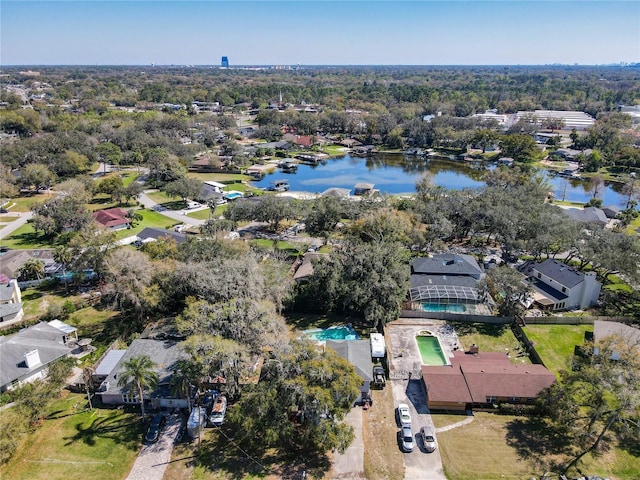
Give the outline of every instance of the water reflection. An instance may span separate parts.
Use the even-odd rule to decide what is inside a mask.
[[[379,154],[365,158],[347,155],[343,157],[324,160],[315,165],[301,164],[295,173],[287,174],[277,170],[252,184],[265,189],[275,180],[288,178],[291,191],[304,191],[318,193],[332,187],[352,189],[356,183],[362,182],[375,184],[375,188],[384,193],[394,194],[415,192],[415,184],[427,173],[431,173],[433,184],[450,189],[476,188],[484,186],[483,176],[490,167],[486,164],[453,161],[443,157],[435,157],[431,159],[415,156],[405,156],[397,154]],[[592,197],[594,192],[588,181],[548,175],[547,180],[556,199],[585,203]],[[622,185],[606,183],[598,189],[596,197],[603,199],[603,205],[625,206],[627,198],[619,192]]]

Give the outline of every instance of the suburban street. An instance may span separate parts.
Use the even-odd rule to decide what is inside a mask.
[[[27,223],[27,221],[31,219],[33,215],[31,211],[17,214],[6,214],[1,217],[5,220],[14,219],[0,229],[0,240],[1,240],[9,236],[16,230]]]

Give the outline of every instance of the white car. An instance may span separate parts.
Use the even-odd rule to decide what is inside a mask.
[[[398,415],[401,427],[402,426],[406,426],[410,427],[411,425],[411,416],[409,408],[410,407],[406,404],[402,403],[398,405]]]

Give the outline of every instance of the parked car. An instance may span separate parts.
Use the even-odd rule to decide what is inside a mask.
[[[9,213],[7,209],[5,208],[0,208],[0,214],[4,214]]]
[[[436,450],[436,443],[435,436],[431,428],[425,426],[420,429],[420,433],[419,435],[423,444],[423,446],[426,452],[430,453]]]
[[[158,441],[161,431],[164,426],[166,422],[166,418],[162,414],[158,414],[153,417],[148,428],[145,438],[146,443],[154,443]]]
[[[414,445],[414,440],[411,428],[410,426],[403,426],[400,431],[401,439],[401,447],[404,452],[409,452],[413,451]]]
[[[400,423],[402,427],[406,426],[411,427],[411,416],[409,408],[407,404],[402,403],[398,405],[398,416]]]

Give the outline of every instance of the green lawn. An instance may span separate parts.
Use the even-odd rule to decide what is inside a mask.
[[[147,196],[155,202],[164,206],[169,209],[178,210],[186,208],[184,202],[182,199],[174,197],[169,197],[165,192],[161,191],[156,191],[154,192],[147,193]]]
[[[524,328],[525,333],[530,340],[534,343],[534,347],[540,356],[546,367],[557,376],[561,370],[566,370],[570,368],[570,361],[574,351],[574,346],[582,344],[585,331],[593,331],[593,325],[529,325]]]
[[[509,325],[472,324],[452,322],[459,337],[462,347],[466,350],[474,343],[479,346],[480,351],[501,352],[507,353],[508,352],[514,353],[519,344]],[[514,357],[510,358],[513,363],[530,362],[528,357]]]
[[[543,421],[538,419],[479,412],[475,412],[473,420],[470,424],[437,434],[439,448],[447,478],[451,480],[479,480],[539,478],[546,471],[540,464],[554,460],[567,461],[555,456],[560,450],[564,439],[551,437]],[[583,472],[619,480],[630,480],[639,478],[640,468],[640,459],[621,449],[613,449],[596,458],[587,454],[578,465]],[[569,478],[577,478],[577,471],[569,471]]]
[[[195,178],[204,181],[215,181],[221,183],[234,183],[244,181],[248,181],[253,180],[251,176],[242,174],[210,173],[193,173],[189,172],[187,176],[191,178]]]
[[[9,236],[1,240],[3,245],[13,249],[24,249],[47,248],[52,248],[51,238],[44,236],[42,232],[36,233],[31,223],[27,223],[16,230]]]
[[[31,206],[38,203],[42,203],[51,198],[51,194],[34,194],[27,196],[23,196],[16,198],[10,199],[6,207],[10,212],[26,212],[30,211]]]
[[[125,478],[137,456],[144,430],[139,414],[127,413],[123,410],[85,409],[87,403],[85,395],[69,394],[54,403],[41,427],[29,435],[9,462],[0,468],[0,477],[8,479],[53,480],[83,480],[87,479],[118,480]]]
[[[135,235],[141,232],[145,227],[165,229],[180,224],[179,222],[154,211],[146,209],[140,209],[135,212],[138,213],[144,218],[136,226],[130,229],[119,230],[116,233],[117,238],[120,239]]]

